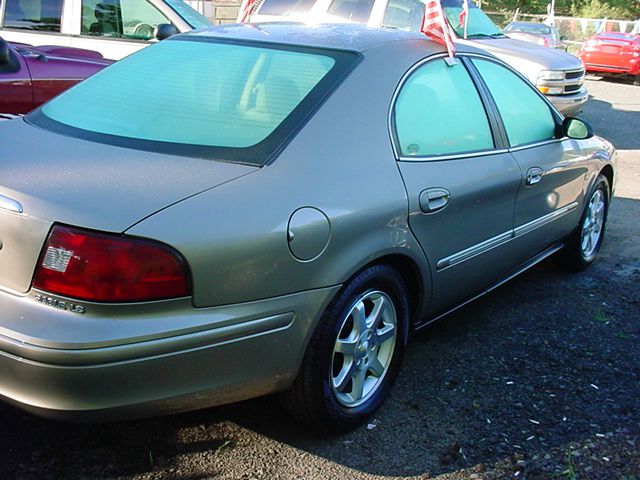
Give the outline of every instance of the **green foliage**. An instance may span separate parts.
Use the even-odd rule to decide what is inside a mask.
[[[573,5],[572,12],[576,17],[590,18],[627,19],[634,19],[634,6],[630,1],[622,2],[614,0],[604,1],[606,0],[587,0]],[[637,7],[637,2],[635,6]]]
[[[555,0],[555,15],[568,15],[585,18],[606,18],[614,20],[634,20],[640,18],[640,0]],[[515,12],[517,8],[522,14],[546,14],[550,0],[482,0],[481,4],[482,10],[494,12]],[[481,2],[475,0],[477,4]]]

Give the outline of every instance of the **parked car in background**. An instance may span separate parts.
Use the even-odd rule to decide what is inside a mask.
[[[404,345],[415,331],[485,293],[553,254],[572,270],[588,268],[599,252],[615,179],[615,152],[610,143],[593,135],[586,121],[561,117],[541,93],[513,69],[483,50],[460,44],[455,65],[448,65],[444,48],[421,34],[349,24],[306,25],[289,23],[223,26],[176,36],[122,60],[72,88],[23,118],[0,123],[0,396],[38,414],[76,419],[143,416],[204,407],[280,391],[293,414],[321,430],[354,429],[382,404],[399,369]]]
[[[8,41],[25,43],[33,45],[56,45],[80,48],[98,51],[106,58],[118,60],[158,40],[179,32],[210,26],[209,21],[181,0],[1,0],[0,5],[0,34]]]
[[[579,53],[579,57],[583,62],[587,71],[609,74],[631,76],[635,85],[640,85],[640,35],[608,32],[595,35],[583,44]]]
[[[508,37],[530,42],[546,47],[566,50],[566,46],[557,28],[542,23],[526,22],[511,22],[502,30]]]
[[[443,10],[456,35],[458,43],[471,45],[492,53],[525,75],[554,105],[562,114],[569,115],[577,113],[588,99],[588,94],[584,85],[584,67],[577,57],[557,49],[551,49],[505,36],[485,13],[469,0],[468,39],[464,40],[464,30],[460,22],[463,0],[442,0]],[[326,21],[341,21],[364,23],[372,27],[386,27],[410,31],[420,31],[425,5],[419,0],[263,0],[249,20],[256,22],[291,19],[311,22]]]
[[[16,44],[10,44],[0,37],[0,113],[6,118],[9,114],[13,115],[24,114],[80,81],[114,62],[102,58],[98,52],[57,46],[45,46],[37,48],[28,45]]]

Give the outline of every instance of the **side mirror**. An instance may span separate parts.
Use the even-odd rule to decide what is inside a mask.
[[[568,38],[564,35],[561,35],[560,38],[560,40],[564,40],[563,41],[567,39]]]
[[[10,63],[11,61],[11,57],[9,47],[6,41],[0,37],[0,66],[6,65]]]
[[[593,130],[590,124],[584,120],[572,117],[566,117],[563,122],[563,130],[565,135],[570,138],[575,139],[587,139],[593,137]]]
[[[156,27],[155,31],[155,35],[154,35],[157,40],[161,41],[174,35],[179,33],[177,29],[174,25],[165,23],[164,24],[160,24]]]

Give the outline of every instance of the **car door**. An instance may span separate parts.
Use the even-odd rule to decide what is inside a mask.
[[[27,67],[23,58],[11,47],[7,43],[0,39],[0,48],[3,52],[0,56],[3,59],[0,62],[0,114],[23,114],[29,112],[33,107],[32,81]]]
[[[561,136],[561,119],[534,87],[510,69],[496,61],[476,58],[473,63],[490,91],[502,120],[509,143],[511,153],[522,171],[522,180],[517,194],[514,218],[514,231],[515,243],[520,252],[520,259],[524,261],[556,243],[573,230],[577,224],[580,215],[579,206],[584,194],[589,160],[576,141]]]
[[[406,187],[409,201],[409,222],[411,230],[420,243],[429,261],[432,275],[432,293],[430,312],[435,313],[479,292],[514,267],[507,245],[512,235],[515,196],[521,180],[520,170],[513,156],[503,149],[495,127],[488,114],[479,93],[462,61],[450,66],[440,57],[426,62],[414,69],[401,85],[391,116],[392,131],[399,168]]]

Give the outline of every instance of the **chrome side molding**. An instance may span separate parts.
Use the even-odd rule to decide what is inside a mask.
[[[24,211],[22,204],[19,202],[6,196],[0,195],[0,209],[7,210],[12,212],[22,214]]]
[[[516,238],[531,232],[557,219],[574,210],[578,207],[578,202],[574,202],[541,217],[484,241],[447,257],[438,261],[436,265],[436,270],[439,271],[463,262],[504,244]]]

